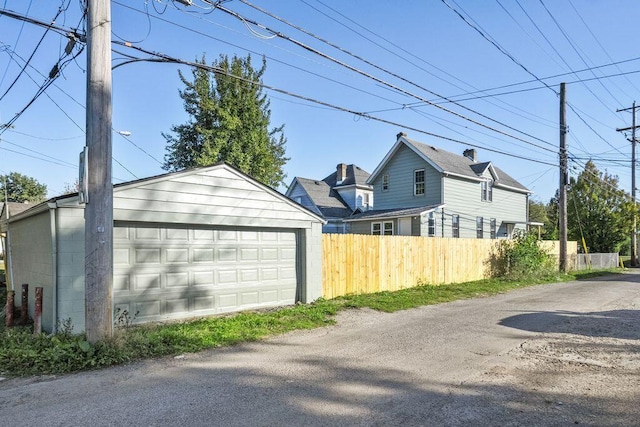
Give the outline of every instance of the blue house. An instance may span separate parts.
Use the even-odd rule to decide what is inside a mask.
[[[472,238],[510,238],[516,229],[527,229],[529,190],[490,161],[478,162],[476,149],[468,149],[461,155],[452,153],[433,146],[411,140],[403,133],[399,133],[395,144],[369,177],[366,183],[373,188],[374,209],[357,213],[344,220],[350,233],[363,234],[403,235]]]

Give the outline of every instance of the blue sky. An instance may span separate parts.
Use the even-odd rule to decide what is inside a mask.
[[[640,20],[640,9],[634,0],[433,0],[425,1],[329,0],[249,1],[260,7],[366,60],[369,64],[340,51],[237,0],[225,1],[222,6],[298,41],[376,78],[366,77],[268,32],[196,0],[190,8],[167,0],[120,0],[112,2],[113,39],[189,61],[205,54],[210,61],[222,54],[244,56],[251,53],[257,66],[261,55],[268,57],[264,84],[370,116],[362,117],[270,91],[272,126],[284,124],[289,160],[285,168],[288,183],[296,176],[321,179],[333,171],[337,163],[354,163],[371,173],[394,143],[398,132],[403,131],[412,139],[458,153],[475,144],[480,162],[489,160],[531,189],[535,197],[547,201],[557,190],[559,82],[567,82],[570,167],[574,177],[591,157],[601,169],[619,177],[622,189],[631,190],[630,142],[614,129],[631,126],[631,113],[615,110],[630,107],[640,91],[640,48],[635,27]],[[86,56],[82,53],[64,68],[60,77],[0,137],[0,173],[20,172],[48,185],[50,197],[62,193],[66,185],[76,181],[78,154],[84,145]],[[113,130],[131,132],[128,138],[113,133],[114,183],[164,173],[161,169],[166,143],[161,134],[188,119],[177,91],[182,88],[177,70],[190,74],[187,66],[139,61],[113,70]],[[36,49],[45,29],[0,15],[0,97],[0,123],[7,123],[32,99],[65,48],[68,39],[50,30]],[[81,17],[79,1],[29,0],[0,0],[3,8],[49,23],[62,3],[69,6],[56,20],[56,25],[67,28],[76,27]],[[140,57],[144,54],[116,45],[115,50]],[[113,53],[114,65],[122,62],[120,53]],[[25,74],[20,69],[33,53]],[[396,124],[380,123],[376,117]],[[445,111],[421,100],[442,106]]]

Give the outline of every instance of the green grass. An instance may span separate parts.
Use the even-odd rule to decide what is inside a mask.
[[[394,292],[347,296],[329,300],[320,300],[311,304],[207,318],[186,322],[118,328],[112,339],[92,346],[86,342],[83,335],[73,334],[69,323],[60,325],[58,334],[33,336],[29,327],[4,328],[4,317],[0,326],[0,376],[15,376],[57,374],[99,368],[146,358],[175,355],[256,340],[294,330],[315,328],[333,324],[335,315],[339,310],[363,307],[389,312],[462,299],[491,295],[522,287],[543,283],[573,280],[611,273],[616,271],[555,274],[544,278],[511,281],[497,279],[439,286],[425,285]],[[6,292],[0,289],[0,302],[4,308]]]

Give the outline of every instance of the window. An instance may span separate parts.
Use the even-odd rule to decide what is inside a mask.
[[[490,221],[490,238],[492,239],[496,239],[497,237],[496,223],[496,219],[495,218],[491,218]]]
[[[372,223],[372,229],[371,234],[374,235],[381,235],[381,223]]]
[[[480,216],[476,218],[476,224],[477,238],[483,238],[483,217]]]
[[[460,229],[459,224],[459,219],[460,221],[459,215],[453,215],[452,218],[452,237],[456,238],[460,238],[459,233]]]
[[[492,200],[493,186],[493,181],[487,180],[489,181],[482,181],[481,184],[481,200],[483,201],[487,201],[491,202]]]
[[[386,235],[393,235],[393,222],[384,222],[383,225],[383,234]]]
[[[389,187],[389,176],[388,174],[384,174],[382,178],[382,191],[384,192],[388,191]]]
[[[425,173],[424,169],[420,169],[422,170],[415,170],[414,173],[414,195],[418,196],[419,195],[424,195],[425,193]]]
[[[429,212],[428,221],[428,236],[433,237],[436,235],[436,222],[435,213],[433,212]]]
[[[385,222],[378,222],[372,223],[371,228],[371,234],[374,235],[393,235],[393,222],[391,221],[387,221]]]
[[[368,209],[369,205],[369,195],[368,193],[364,193],[363,196],[363,207],[367,209]]]

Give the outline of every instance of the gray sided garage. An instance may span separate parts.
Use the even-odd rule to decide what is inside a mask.
[[[114,311],[127,311],[138,323],[186,318],[264,307],[271,307],[315,300],[321,296],[321,235],[322,219],[279,193],[225,164],[159,176],[114,186],[114,268],[113,295]],[[75,195],[50,200],[9,219],[8,228],[11,243],[13,280],[14,284],[30,283],[30,311],[33,316],[33,293],[36,286],[44,287],[43,328],[53,330],[58,322],[71,318],[76,333],[84,329],[84,210]]]

